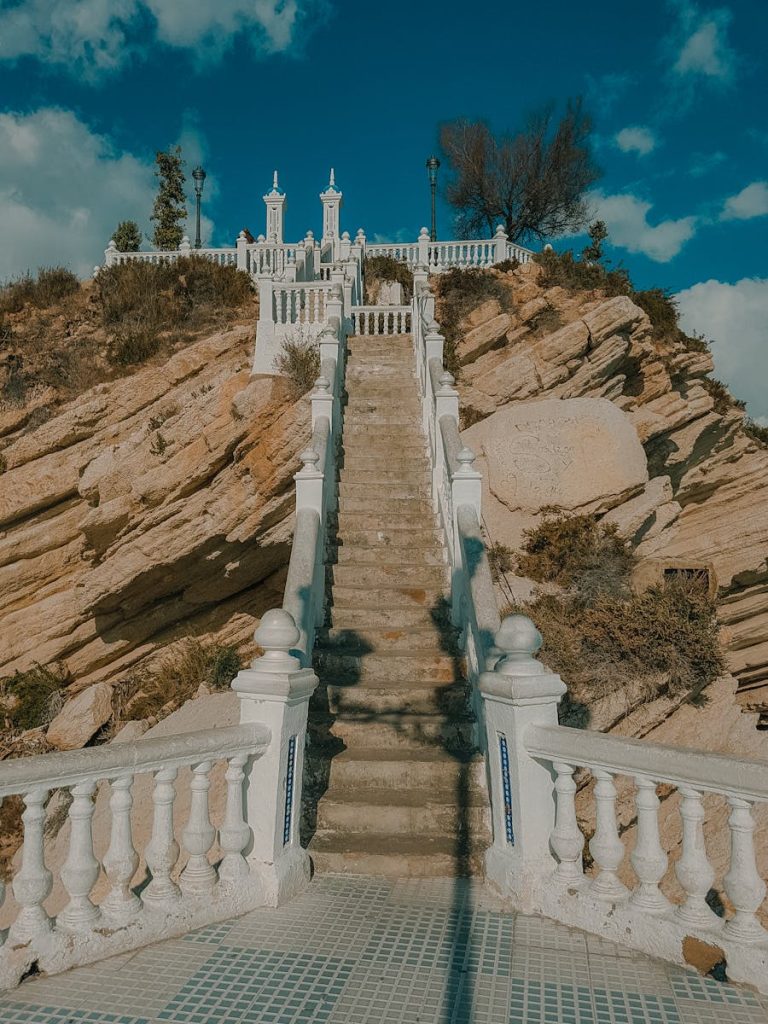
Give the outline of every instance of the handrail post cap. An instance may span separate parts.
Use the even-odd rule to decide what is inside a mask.
[[[291,669],[298,665],[298,660],[289,653],[300,641],[300,632],[291,613],[281,608],[268,610],[263,616],[260,623],[254,633],[254,641],[265,651],[262,656],[253,660],[251,664],[253,668],[276,669]]]

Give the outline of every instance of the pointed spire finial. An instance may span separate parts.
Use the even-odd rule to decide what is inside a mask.
[[[330,170],[329,189],[335,187],[335,174],[333,166]]]
[[[273,191],[278,191],[278,171],[274,169],[273,176]]]

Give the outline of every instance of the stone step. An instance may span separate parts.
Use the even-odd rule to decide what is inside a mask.
[[[344,524],[344,529],[337,529],[337,553],[341,554],[344,549],[353,550],[359,555],[370,554],[373,561],[376,551],[386,552],[390,550],[399,557],[406,556],[406,561],[420,561],[422,553],[430,552],[443,554],[443,532],[434,520],[419,525],[405,527],[390,522],[387,526],[369,527],[358,522]]]
[[[386,542],[372,542],[368,545],[351,543],[349,535],[343,536],[335,552],[336,565],[374,566],[379,565],[393,567],[415,565],[448,567],[441,545],[435,541],[436,531],[425,531],[424,543],[409,545]]]
[[[335,797],[328,795],[320,801],[318,808],[317,827],[319,833],[329,835],[333,830],[344,831],[346,836],[375,833],[391,836],[444,836],[473,835],[487,838],[489,827],[489,812],[484,795],[478,792],[468,793],[462,805],[456,800],[456,794],[449,790],[417,789],[397,792],[361,789],[354,793],[342,793]]]
[[[315,650],[339,650],[346,653],[357,651],[374,652],[395,652],[411,651],[427,653],[432,652],[451,655],[455,657],[460,655],[457,643],[457,631],[445,623],[437,625],[433,623],[427,626],[403,630],[388,628],[353,629],[323,628],[318,631]]]
[[[387,531],[400,533],[399,541],[408,544],[414,542],[408,538],[429,529],[437,529],[436,519],[430,508],[428,512],[400,514],[395,521],[391,512],[354,511],[343,511],[338,514],[338,532],[340,537],[349,539],[349,535],[362,531]]]
[[[377,587],[389,585],[407,587],[419,586],[445,589],[448,584],[448,567],[444,565],[405,564],[397,565],[380,564],[368,565],[359,563],[345,564],[329,566],[327,576],[332,584],[343,586],[364,586]]]
[[[347,402],[356,401],[392,402],[404,398],[415,400],[421,409],[421,401],[415,377],[400,375],[393,378],[388,375],[384,378],[362,377],[353,381],[352,386],[347,388]]]
[[[323,680],[333,685],[351,685],[392,686],[417,682],[442,683],[463,682],[461,660],[444,654],[412,652],[408,653],[369,653],[324,651],[320,650],[315,659],[316,670]]]
[[[318,718],[315,722],[320,724],[320,735],[327,735],[328,729],[332,730],[332,735],[343,742],[347,750],[387,749],[391,748],[406,749],[441,748],[450,752],[467,752],[473,750],[475,724],[462,707],[457,706],[455,713],[449,715],[442,712],[423,714],[405,714],[401,712],[344,712],[323,722]]]
[[[414,390],[412,394],[401,390],[394,393],[390,392],[371,396],[360,395],[357,390],[350,392],[344,407],[346,415],[351,411],[376,412],[390,412],[395,409],[410,412],[414,414],[420,414],[422,410],[421,402]]]
[[[444,599],[443,587],[433,585],[428,587],[394,586],[396,585],[374,587],[344,586],[334,585],[332,592],[333,609],[349,608],[386,609],[405,611],[415,607],[429,610],[438,607]]]
[[[489,844],[486,840],[480,841],[466,850],[463,838],[446,836],[394,836],[383,833],[316,833],[308,847],[316,873],[343,873],[395,878],[463,877],[483,874],[483,853]]]
[[[408,495],[400,496],[396,495],[392,496],[384,489],[374,491],[363,489],[357,493],[350,495],[345,487],[339,490],[339,499],[338,504],[339,514],[354,513],[370,513],[374,512],[378,515],[385,514],[399,518],[402,516],[409,517],[423,516],[432,518],[433,514],[432,506],[425,496],[421,498]]]
[[[415,604],[407,607],[378,606],[374,607],[362,606],[358,603],[355,607],[334,606],[329,609],[329,626],[338,629],[362,629],[380,627],[384,628],[405,629],[415,626],[426,626],[434,621],[432,609]]]
[[[370,717],[389,714],[427,716],[449,716],[466,717],[468,709],[468,699],[465,686],[447,683],[417,686],[411,683],[404,686],[344,685],[326,684],[325,689],[328,707],[333,714],[351,717]],[[415,752],[420,756],[422,752],[421,748]]]
[[[360,489],[364,488],[385,487],[390,490],[394,488],[402,490],[416,488],[431,494],[429,475],[422,466],[405,463],[400,469],[387,469],[383,461],[378,469],[359,468],[358,466],[348,467],[345,463],[340,466],[339,477],[340,484],[346,487],[354,486]]]
[[[391,438],[379,439],[375,433],[352,433],[342,438],[342,454],[346,463],[347,458],[358,459],[367,459],[379,463],[383,460],[391,460],[394,454],[395,458],[413,460],[423,460],[422,464],[426,463],[427,447],[423,434],[419,431],[400,437],[393,443]]]
[[[348,362],[345,378],[346,388],[348,395],[355,393],[357,388],[369,388],[383,391],[392,396],[392,385],[399,382],[404,388],[409,390],[404,393],[418,393],[415,367],[397,362],[389,362],[382,360],[376,363]]]
[[[355,791],[364,777],[366,787],[372,789],[380,788],[395,792],[409,788],[452,788],[455,793],[457,783],[465,782],[468,788],[478,788],[482,791],[485,786],[485,769],[483,756],[473,753],[459,758],[438,747],[426,747],[417,753],[397,748],[370,749],[362,751],[343,750],[333,758],[330,765],[330,784],[339,791],[345,788]]]
[[[381,496],[398,500],[419,499],[431,508],[431,500],[427,502],[431,495],[431,489],[423,473],[416,471],[414,480],[393,475],[390,479],[379,479],[376,474],[369,474],[361,479],[357,473],[350,476],[349,471],[341,470],[339,482],[339,495],[348,498],[367,498],[376,503]]]
[[[366,478],[383,472],[388,477],[396,478],[419,474],[425,480],[429,480],[430,475],[423,443],[419,451],[412,451],[408,454],[385,452],[348,451],[344,445],[341,455],[340,471],[346,473],[360,473]]]
[[[397,451],[399,445],[408,441],[415,445],[420,440],[423,448],[426,444],[419,423],[391,422],[378,422],[356,419],[344,424],[343,437],[343,442],[345,449],[349,442],[361,438],[373,438],[376,443],[387,445],[391,451]]]

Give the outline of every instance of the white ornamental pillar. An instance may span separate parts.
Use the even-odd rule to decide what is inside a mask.
[[[257,323],[256,340],[253,369],[252,373],[265,374],[275,374],[274,359],[277,353],[273,300],[273,279],[270,273],[259,273],[257,278],[259,298],[259,317]]]
[[[271,242],[283,245],[284,237],[284,219],[286,200],[286,194],[278,187],[278,173],[275,169],[273,176],[273,187],[263,198],[266,208],[266,238]]]
[[[240,723],[256,722],[270,727],[272,739],[267,752],[254,760],[246,771],[246,820],[253,837],[244,851],[250,873],[261,881],[267,906],[278,906],[294,897],[308,885],[310,878],[310,858],[300,844],[301,793],[309,700],[319,680],[312,670],[301,668],[299,659],[291,654],[301,638],[293,617],[284,609],[275,609],[265,613],[253,637],[265,653],[252,662],[250,668],[239,672],[232,684],[240,699]]]
[[[429,268],[429,256],[430,236],[427,227],[422,227],[418,237],[418,263],[424,267]]]
[[[111,239],[105,252],[105,266],[108,267],[117,262],[118,252],[114,239]]]
[[[324,251],[327,245],[331,247],[331,261],[338,259],[338,252],[340,236],[340,214],[343,196],[341,191],[336,188],[334,168],[331,168],[328,188],[320,194],[323,210],[323,229],[321,245]]]
[[[191,255],[192,249],[188,235],[184,235],[179,245],[178,250],[182,257],[188,257]]]
[[[497,264],[507,260],[507,252],[508,236],[503,224],[498,224],[493,241],[494,245],[493,263]]]
[[[557,705],[567,690],[562,680],[534,657],[542,645],[542,635],[525,615],[511,615],[504,618],[494,642],[502,655],[494,670],[481,673],[478,686],[484,703],[494,842],[486,854],[486,878],[503,894],[512,898],[523,912],[533,911],[537,886],[543,877],[555,870],[555,862],[550,851],[550,838],[555,826],[554,781],[548,766],[531,757],[525,746],[524,735],[528,725],[557,725]]]
[[[238,270],[244,271],[248,271],[248,264],[247,249],[248,243],[245,231],[241,231],[238,236],[236,242],[236,265]]]

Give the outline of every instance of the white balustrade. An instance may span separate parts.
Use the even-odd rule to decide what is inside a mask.
[[[287,745],[252,703],[243,725],[7,761],[0,765],[0,799],[16,793],[24,796],[23,835],[20,863],[10,886],[16,906],[6,940],[0,947],[0,987],[13,986],[35,961],[48,973],[101,958],[228,917],[279,898],[278,890],[271,891],[270,866],[243,856],[261,816],[268,813],[255,797],[245,815],[247,778],[263,757],[285,764]],[[53,788],[70,792],[67,856],[57,873],[65,896],[53,892],[55,916],[51,918],[44,907],[54,888],[54,875],[46,864],[46,805]],[[136,775],[154,776],[152,836],[139,851],[131,823],[132,789]],[[212,766],[219,761],[226,761],[227,801],[219,841],[223,856],[220,872],[210,858],[217,832],[209,817],[208,794]],[[189,817],[180,835],[187,862],[179,880],[175,874],[181,851],[175,836],[173,809],[179,770],[191,767]],[[93,845],[93,814],[108,815],[109,845],[100,864]],[[102,900],[97,900],[102,867],[108,884]],[[144,884],[142,858],[150,872],[148,884]],[[102,786],[105,800],[94,800]]]
[[[639,884],[632,894],[631,903],[642,910],[652,913],[668,912],[670,906],[669,902],[659,889],[659,885],[667,870],[668,858],[660,842],[658,814],[660,805],[655,781],[644,776],[636,776],[637,839],[631,855],[631,862]]]
[[[628,895],[626,888],[618,879],[617,872],[625,853],[624,846],[619,837],[615,811],[616,791],[611,774],[597,768],[594,772],[596,782],[594,792],[596,808],[596,831],[589,844],[589,850],[599,870],[592,886],[592,892],[600,898],[612,901],[622,899]]]
[[[320,283],[307,284],[303,283],[285,284],[276,283],[273,287],[273,313],[274,323],[280,325],[293,325],[297,324],[318,325],[326,322],[326,311],[333,285]]]
[[[411,332],[412,322],[412,306],[353,306],[352,311],[352,333],[359,335],[385,336],[407,334]]]

